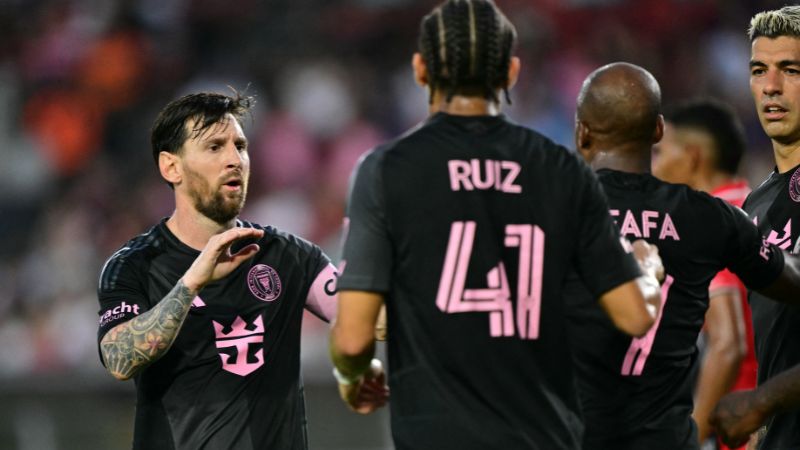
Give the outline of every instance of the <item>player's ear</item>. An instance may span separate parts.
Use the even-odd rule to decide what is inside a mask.
[[[659,114],[658,116],[656,125],[653,136],[653,144],[657,144],[663,138],[664,132],[665,123],[663,115]]]
[[[588,149],[591,145],[591,140],[590,131],[587,125],[583,122],[576,118],[575,123],[575,141],[576,149]]]
[[[688,165],[689,169],[691,175],[694,175],[699,170],[703,160],[702,155],[702,150],[699,146],[694,143],[689,143],[684,146],[685,154],[688,161]]]
[[[427,67],[419,52],[415,52],[412,58],[412,66],[415,80],[417,84],[424,87],[428,85],[428,76]]]
[[[182,173],[180,165],[180,160],[179,156],[173,153],[165,151],[161,151],[159,154],[159,168],[161,176],[168,182],[174,185],[180,183],[182,179]]]
[[[506,87],[508,90],[512,89],[518,80],[519,75],[521,67],[521,60],[517,57],[512,57],[510,61],[508,72],[508,82]]]
[[[592,145],[592,141],[591,132],[588,126],[584,123],[576,118],[575,131],[575,141],[576,149],[581,155],[587,163],[590,163],[593,158],[593,153],[591,149]]]

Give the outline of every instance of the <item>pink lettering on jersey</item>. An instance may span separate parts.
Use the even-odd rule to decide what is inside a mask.
[[[667,275],[661,287],[661,304],[658,315],[654,324],[644,337],[633,339],[625,356],[621,372],[622,376],[638,376],[642,375],[645,364],[653,348],[655,338],[663,316],[670,288],[674,280],[671,276]]]
[[[220,353],[223,369],[240,376],[246,376],[262,366],[264,362],[263,348],[258,348],[255,354],[256,362],[248,362],[248,353],[251,344],[259,345],[263,343],[265,331],[262,316],[259,315],[249,326],[241,317],[237,316],[231,327],[230,331],[226,333],[222,324],[211,320],[215,331],[217,348],[227,348],[234,347],[236,351],[236,359],[231,363],[231,355],[224,353]]]
[[[677,229],[669,213],[664,213],[662,221],[662,215],[659,211],[643,210],[639,219],[631,210],[625,210],[624,216],[620,230],[621,236],[640,238],[656,238],[659,240],[671,239],[679,242],[680,238]],[[621,214],[620,210],[610,209],[609,214],[614,217],[615,223],[618,223],[617,219]]]
[[[541,308],[542,276],[542,269],[544,265],[544,254],[545,238],[544,231],[538,227],[531,227],[527,225],[507,225],[505,243],[506,247],[520,247],[517,293],[518,297],[517,316],[517,326],[522,339],[538,339]]]
[[[625,216],[623,223],[620,229],[620,234],[627,236],[631,235],[637,238],[641,238],[642,236],[641,232],[637,224],[634,216],[631,210],[627,210]]]
[[[768,261],[770,259],[772,252],[770,247],[770,243],[767,240],[762,238],[762,244],[759,251],[759,254],[762,258],[763,259]]]
[[[202,299],[198,296],[196,296],[193,300],[191,304],[191,308],[197,308],[206,306],[206,305]]]
[[[475,236],[476,222],[454,222],[451,227],[451,233],[436,300],[436,304],[441,311],[448,313],[479,312],[490,312],[490,335],[494,337],[514,335],[513,312],[505,266],[501,262],[487,273],[487,282],[488,288],[480,289],[465,289],[468,268]]]
[[[124,300],[121,303],[113,308],[107,310],[99,317],[99,325],[103,326],[112,321],[123,318],[130,314],[139,315],[139,305],[135,304],[127,304]]]
[[[642,234],[644,238],[650,238],[650,230],[656,228],[657,224],[654,219],[657,219],[659,215],[657,211],[644,210],[642,213]]]
[[[463,190],[467,191],[478,190],[495,190],[500,192],[517,194],[522,192],[522,187],[515,182],[521,171],[520,163],[513,161],[482,160],[475,158],[468,161],[464,160],[448,160],[448,170],[451,190],[456,191]]]
[[[659,240],[665,240],[668,236],[676,241],[679,241],[680,239],[678,235],[677,230],[668,212],[663,222],[661,232],[659,235]]]

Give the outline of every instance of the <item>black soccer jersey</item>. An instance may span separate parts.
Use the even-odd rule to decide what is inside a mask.
[[[709,282],[721,269],[728,267],[752,288],[760,288],[773,282],[783,268],[783,255],[778,249],[764,246],[757,230],[742,211],[720,200],[682,185],[665,183],[647,174],[633,174],[603,169],[597,174],[608,198],[610,209],[623,236],[631,240],[642,238],[658,247],[666,273],[662,286],[662,309],[654,325],[645,336],[633,339],[617,330],[589,292],[578,282],[569,284],[568,297],[575,307],[569,310],[580,395],[586,423],[585,449],[678,449],[697,448],[697,437],[691,415],[698,351],[695,345],[707,311]]]
[[[800,308],[779,303],[752,291],[749,296],[755,337],[755,349],[758,362],[758,384],[800,363]],[[756,189],[749,195],[743,207],[754,221],[765,240],[787,251],[797,252],[798,236],[800,232],[800,166],[780,175],[776,170]],[[776,415],[767,422],[767,433],[762,440],[761,449],[800,449],[800,411]]]
[[[365,155],[354,177],[348,207],[349,231],[344,250],[345,267],[339,282],[340,289],[373,291],[386,295],[392,430],[396,449],[579,449],[582,430],[565,325],[562,289],[567,273],[574,268],[596,296],[640,275],[635,261],[622,248],[596,177],[575,155],[535,132],[514,124],[502,116],[465,117],[438,113],[409,133]]]
[[[135,376],[137,399],[133,448],[145,450],[178,449],[306,449],[303,389],[300,377],[300,335],[302,314],[304,306],[326,320],[332,315],[331,300],[335,279],[333,267],[319,248],[303,240],[264,226],[265,234],[259,241],[260,251],[225,278],[205,286],[195,299],[175,342],[166,354]],[[133,239],[111,257],[102,271],[99,288],[100,314],[98,341],[113,327],[151,309],[172,289],[200,253],[176,239],[163,221],[145,233]],[[239,226],[260,227],[246,222],[239,222]],[[151,345],[164,345],[154,339]]]

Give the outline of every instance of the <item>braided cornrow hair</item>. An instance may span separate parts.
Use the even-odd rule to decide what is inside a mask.
[[[509,66],[514,45],[516,41],[516,29],[491,0],[447,0],[422,19],[419,40],[420,53],[428,68],[428,81],[430,92],[429,102],[433,101],[433,92],[438,89],[445,93],[448,102],[455,95],[479,95],[497,102],[497,89],[502,87],[507,103],[511,103],[507,87]]]

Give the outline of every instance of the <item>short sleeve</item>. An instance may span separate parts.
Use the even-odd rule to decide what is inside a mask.
[[[577,205],[578,241],[576,259],[577,272],[590,292],[597,298],[620,285],[636,278],[642,274],[634,257],[625,251],[621,244],[619,232],[610,215],[607,199],[596,177],[586,165],[579,161],[576,179],[582,186],[578,192],[579,197]]]
[[[747,216],[745,212],[738,208],[719,201],[719,206],[723,212],[729,237],[727,242],[724,262],[729,269],[738,276],[749,289],[757,290],[766,287],[776,280],[784,268],[784,255],[780,249],[764,240],[755,225]]]
[[[149,303],[146,291],[142,287],[142,279],[139,275],[140,271],[136,266],[135,260],[125,247],[112,256],[106,263],[101,272],[98,288],[98,298],[100,306],[98,328],[98,344],[109,330],[120,324],[129,320],[149,309]]]
[[[359,290],[384,293],[389,291],[392,266],[392,247],[388,232],[380,171],[381,153],[374,151],[365,155],[358,164],[351,179],[351,186],[348,198],[346,218],[346,234],[343,251],[342,272],[338,281],[338,289],[343,290]]]
[[[336,297],[338,272],[328,256],[317,246],[304,240],[297,238],[306,251],[303,252],[306,259],[305,264],[307,276],[310,281],[305,303],[305,308],[323,321],[329,322],[335,317],[336,309]]]
[[[723,291],[738,290],[740,286],[741,282],[736,276],[728,270],[726,269],[719,272],[712,280],[709,287],[709,291],[713,293]]]

